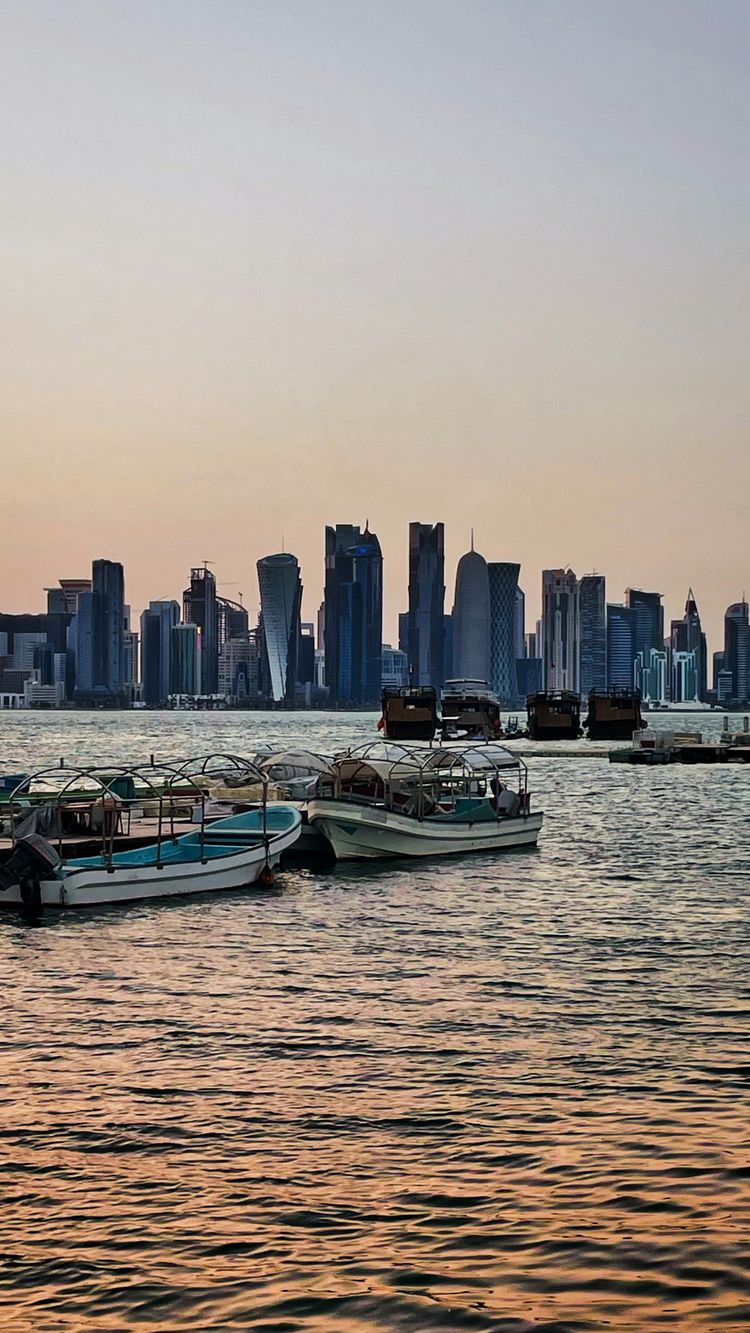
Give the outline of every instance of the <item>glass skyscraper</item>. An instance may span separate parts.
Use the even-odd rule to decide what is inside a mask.
[[[518,578],[521,565],[510,562],[489,562],[487,566],[489,594],[489,682],[493,691],[505,707],[513,708],[518,706],[519,693],[516,668],[519,629],[517,621],[518,609]]]
[[[201,633],[199,627],[192,623],[175,624],[172,630],[171,693],[198,697],[202,692],[201,671]]]
[[[172,689],[172,630],[179,621],[179,605],[175,600],[165,601],[152,601],[141,616],[141,677],[143,700],[147,705],[158,706],[165,704]]]
[[[729,701],[742,704],[747,703],[750,697],[750,630],[748,618],[748,604],[744,599],[740,602],[729,606],[725,614],[725,640],[723,656],[723,670],[731,676],[731,693]]]
[[[407,648],[409,683],[413,685],[430,685],[439,690],[444,680],[444,637],[443,624],[445,585],[444,578],[444,525],[440,522],[434,525],[412,522],[409,526],[409,599]]]
[[[484,557],[473,549],[473,540],[471,549],[461,557],[457,566],[454,604],[452,616],[453,640],[452,678],[478,681],[489,685],[490,675],[490,599],[488,567]]]
[[[635,611],[636,619],[635,644],[635,655],[643,653],[645,662],[651,650],[655,649],[661,652],[664,648],[664,615],[661,594],[632,589],[626,589],[626,603],[629,608]]]
[[[566,691],[579,692],[579,651],[578,640],[579,624],[578,601],[578,582],[572,569],[543,570],[542,582],[543,668],[545,689],[551,691]]]
[[[325,675],[331,703],[335,706],[354,706],[375,709],[380,703],[381,687],[382,619],[382,554],[377,536],[366,526],[364,532],[352,525],[326,526],[325,544]]]
[[[607,643],[605,577],[599,574],[584,575],[579,582],[579,686],[581,697],[586,698],[591,690],[605,690],[607,683],[606,660]]]
[[[607,604],[607,686],[632,689],[634,685],[634,677],[636,650],[637,619],[635,610],[622,604]]]
[[[683,619],[670,622],[670,650],[672,658],[672,699],[677,702],[705,700],[707,689],[707,645],[693,591],[689,588]],[[686,655],[692,655],[694,662],[692,669],[686,661]]]
[[[124,572],[121,563],[106,560],[93,561],[91,591],[84,591],[79,595],[76,622],[76,678],[75,697],[77,701],[120,707],[125,701],[124,681],[125,669],[124,638],[125,616],[124,605]]]
[[[273,703],[293,702],[297,680],[300,650],[302,586],[297,558],[290,553],[279,553],[258,559],[257,566],[261,605],[264,684]]]
[[[205,565],[191,569],[190,584],[183,594],[183,619],[185,623],[192,623],[198,626],[201,636],[201,665],[202,693],[215,694],[218,690],[218,657],[219,649],[216,580],[212,572]]]

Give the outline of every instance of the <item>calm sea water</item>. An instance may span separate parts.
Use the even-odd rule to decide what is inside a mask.
[[[261,1330],[271,1333],[409,1331],[748,1330],[750,1326],[750,955],[748,831],[750,767],[634,769],[597,759],[530,759],[531,786],[548,815],[538,852],[410,865],[284,872],[270,890],[46,918],[34,928],[8,912],[0,915],[0,981],[5,1002],[0,1047],[0,1326],[16,1333]],[[0,772],[55,761],[59,754],[107,762],[221,749],[250,753],[259,739],[328,748],[375,734],[372,715],[39,715],[0,716]]]

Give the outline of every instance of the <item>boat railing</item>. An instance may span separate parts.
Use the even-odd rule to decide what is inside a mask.
[[[262,837],[266,860],[266,870],[270,870],[270,839],[268,829],[268,800],[269,776],[253,761],[229,752],[210,752],[192,757],[181,764],[178,771],[186,776],[190,775],[194,783],[199,779],[214,779],[236,775],[251,777],[261,788]],[[204,791],[201,806],[201,841],[202,857],[205,844],[205,793]]]
[[[102,813],[101,828],[101,856],[107,867],[111,868],[120,817],[124,811],[128,816],[128,835],[131,830],[132,811],[142,805],[144,798],[154,801],[158,809],[156,862],[161,865],[161,847],[165,839],[165,801],[168,801],[170,836],[174,841],[174,811],[175,779],[181,782],[181,795],[202,797],[200,790],[192,785],[186,791],[183,776],[169,765],[154,762],[153,757],[149,765],[66,766],[63,760],[59,765],[34,772],[11,794],[9,805],[11,813],[11,838],[15,843],[18,830],[13,814],[26,812],[27,807],[19,798],[30,794],[35,784],[57,782],[56,786],[44,795],[55,810],[54,831],[58,854],[62,860],[64,848],[64,830],[63,809],[82,804],[82,787],[88,799],[85,803],[91,812],[99,805]],[[163,781],[157,782],[153,775],[158,773]],[[126,791],[121,790],[126,782]]]
[[[413,814],[420,820],[435,813],[442,801],[449,800],[454,808],[460,798],[487,800],[497,820],[508,817],[509,811],[501,806],[502,791],[507,786],[503,780],[510,772],[517,776],[517,815],[526,816],[530,813],[527,766],[520,757],[500,748],[493,754],[491,748],[472,745],[453,750],[428,747],[407,749],[403,746],[376,748],[380,743],[373,743],[357,753],[339,757],[334,764],[334,793],[337,799],[354,800],[367,804],[378,803],[397,812]]]
[[[63,809],[81,801],[81,784],[88,784],[89,810],[101,803],[101,856],[108,870],[112,870],[119,817],[127,811],[129,836],[132,811],[143,805],[144,797],[157,805],[157,817],[155,866],[163,868],[162,847],[166,841],[176,842],[175,807],[180,798],[189,797],[193,805],[193,823],[196,805],[199,810],[199,849],[201,862],[205,864],[206,784],[198,779],[226,776],[229,771],[251,777],[262,786],[262,840],[268,864],[270,843],[267,811],[268,777],[254,764],[237,756],[210,754],[175,763],[157,760],[151,754],[149,764],[66,766],[65,761],[23,777],[9,795],[7,806],[10,816],[12,843],[16,842],[18,827],[14,816],[27,813],[35,783],[51,786],[45,803],[55,808],[55,838],[58,854],[62,861],[64,848]]]

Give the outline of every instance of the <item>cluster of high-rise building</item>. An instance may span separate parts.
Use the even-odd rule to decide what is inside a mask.
[[[621,602],[608,602],[604,574],[578,576],[569,568],[542,571],[542,612],[532,632],[526,632],[524,595],[518,562],[488,560],[473,546],[458,560],[452,609],[446,610],[445,525],[413,522],[408,529],[408,610],[399,616],[398,646],[383,643],[383,559],[379,540],[369,526],[342,524],[325,528],[324,598],[314,623],[302,620],[302,582],[298,558],[284,551],[257,560],[260,613],[253,627],[243,604],[219,595],[214,572],[205,564],[192,568],[181,600],[154,599],[141,614],[138,628],[132,626],[121,563],[95,559],[89,579],[63,579],[47,592],[46,613],[0,616],[0,706],[164,706],[188,701],[246,706],[377,708],[383,685],[442,687],[449,678],[482,682],[510,709],[538,690],[569,691],[585,697],[591,689],[638,689],[649,702],[712,702],[723,706],[746,705],[750,696],[750,627],[745,597],[726,610],[723,649],[710,660],[693,591],[689,590],[683,615],[666,628],[661,594],[630,588]]]

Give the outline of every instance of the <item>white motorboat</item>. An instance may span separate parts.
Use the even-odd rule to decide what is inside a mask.
[[[379,859],[391,857],[423,857],[485,851],[500,851],[536,845],[543,820],[542,812],[531,812],[526,767],[519,757],[499,745],[491,744],[461,749],[420,750],[378,743],[335,761],[335,787],[333,796],[314,797],[308,803],[308,820],[326,836],[338,859]]]
[[[18,852],[35,852],[35,877],[32,898],[24,893],[28,860],[18,881],[2,895],[2,904],[31,906],[82,907],[241,888],[254,884],[264,872],[277,865],[281,854],[299,838],[302,814],[292,807],[268,807],[266,834],[262,829],[262,811],[251,811],[205,826],[202,843],[200,831],[140,848],[100,856],[59,860],[52,846],[35,834],[18,844]],[[13,869],[12,860],[3,868],[2,875]]]
[[[56,796],[56,839],[49,841],[34,832],[16,839],[10,856],[0,867],[0,903],[38,910],[46,906],[83,907],[247,887],[267,875],[299,837],[303,818],[299,810],[282,804],[266,805],[212,822],[205,821],[204,791],[185,771],[154,764],[149,771],[162,775],[159,784],[148,778],[159,806],[158,824],[148,843],[114,851],[125,803],[112,790],[113,774],[108,770],[106,780],[93,768],[67,778],[68,790],[77,790],[82,776],[101,795],[96,799],[102,814],[100,854],[82,857],[66,854],[64,819],[66,790],[64,785]],[[175,837],[173,811],[175,794],[199,799],[197,828]],[[120,770],[131,775],[145,770]],[[164,769],[172,774],[164,781]]]

